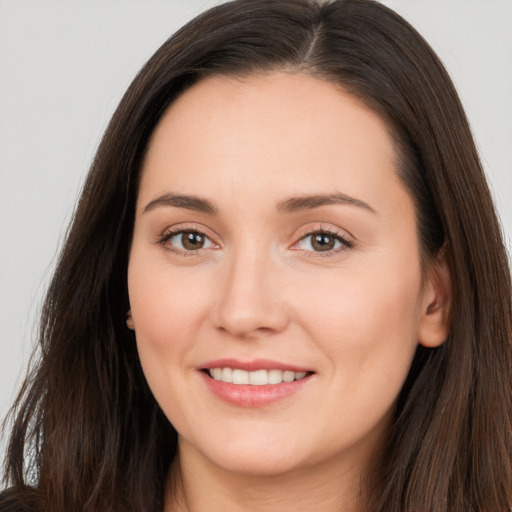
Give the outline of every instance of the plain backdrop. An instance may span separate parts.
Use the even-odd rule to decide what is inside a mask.
[[[0,0],[0,420],[4,417],[12,401],[33,348],[40,303],[82,183],[105,127],[123,93],[140,67],[177,28],[204,9],[221,2],[206,0]],[[441,57],[455,82],[467,111],[496,200],[509,247],[512,239],[512,143],[512,0],[390,0],[384,2],[399,12],[420,31]],[[5,451],[0,441],[0,460]]]

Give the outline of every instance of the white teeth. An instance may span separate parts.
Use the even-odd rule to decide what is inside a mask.
[[[234,369],[227,367],[223,368],[213,368],[208,371],[212,378],[219,381],[236,384],[248,384],[257,386],[279,384],[283,382],[291,382],[302,379],[307,376],[307,372],[295,372],[287,370],[285,371],[277,369],[265,370],[258,370],[249,372],[241,369]]]
[[[283,382],[291,382],[294,380],[295,376],[294,372],[290,371],[284,371],[283,374]]]
[[[238,369],[234,369],[232,373],[233,383],[236,384],[249,384],[249,372],[242,370]]]
[[[252,385],[264,385],[268,384],[268,374],[267,370],[259,370],[257,371],[249,372],[249,383]]]
[[[278,384],[282,382],[283,371],[277,369],[273,369],[268,371],[268,383],[271,384]]]
[[[233,370],[230,368],[223,368],[222,370],[221,379],[223,382],[230,383],[232,382],[232,376]]]
[[[211,376],[216,380],[221,380],[223,371],[222,368],[215,368],[210,371]]]

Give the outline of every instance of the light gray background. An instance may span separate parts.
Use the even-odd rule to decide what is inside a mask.
[[[0,0],[0,420],[5,416],[33,347],[40,303],[79,190],[103,131],[121,96],[142,64],[172,32],[203,9],[221,2],[209,0]],[[409,20],[428,40],[448,67],[465,105],[496,199],[509,245],[512,238],[512,132],[512,0],[390,0],[385,2]],[[0,460],[4,452],[0,441]]]

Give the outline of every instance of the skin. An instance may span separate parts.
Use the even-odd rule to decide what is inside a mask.
[[[272,73],[239,80],[212,76],[193,86],[171,105],[154,132],[142,172],[128,275],[130,306],[129,326],[135,330],[141,363],[152,392],[179,435],[179,454],[170,472],[166,510],[202,510],[248,511],[355,510],[361,477],[387,431],[393,406],[409,368],[418,343],[436,347],[446,338],[450,291],[448,268],[442,259],[422,270],[413,202],[396,174],[394,144],[383,121],[355,99],[329,83],[301,74]],[[224,402],[210,392],[198,367],[219,357],[248,361],[264,357],[310,369],[314,374],[297,393],[262,407],[239,407]],[[342,194],[353,201],[319,205],[303,204],[301,209],[282,208],[290,197]],[[215,214],[157,200],[168,193],[204,198],[215,208]],[[183,250],[181,235],[168,236],[179,229],[202,233],[206,238],[202,249]],[[319,252],[309,235],[321,229],[333,232],[334,249]]]

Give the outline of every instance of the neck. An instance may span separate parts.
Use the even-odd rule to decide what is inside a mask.
[[[204,512],[214,510],[222,510],[226,512],[299,512],[315,510],[315,512],[356,512],[360,487],[361,472],[340,465],[339,460],[329,460],[322,463],[276,475],[258,475],[234,473],[218,466],[204,457],[188,445],[181,443],[176,457],[170,469],[167,482],[164,512]]]

